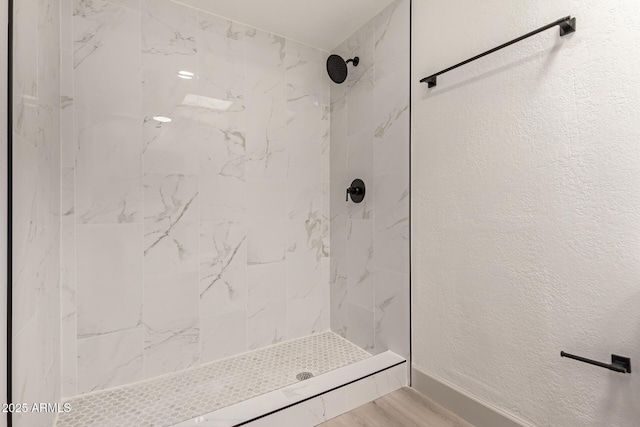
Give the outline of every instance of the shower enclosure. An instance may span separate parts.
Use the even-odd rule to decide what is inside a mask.
[[[291,408],[332,396],[337,407],[303,422],[311,426],[407,383],[410,351],[409,212],[409,86],[410,0],[387,1],[363,24],[353,25],[350,37],[331,49],[309,46],[272,30],[266,31],[209,10],[195,9],[189,1],[151,0],[21,0],[12,2],[11,89],[12,225],[9,336],[10,402],[59,404],[55,411],[14,411],[9,420],[14,426],[191,425],[206,422],[234,425],[291,417]],[[330,80],[326,60],[332,54],[354,59],[340,84]],[[353,180],[361,179],[367,188],[361,203],[343,200]],[[360,386],[359,399],[347,398],[346,387]]]

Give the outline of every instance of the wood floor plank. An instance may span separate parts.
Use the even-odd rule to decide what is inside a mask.
[[[473,427],[472,425],[448,411],[414,390],[409,388],[403,388],[331,420],[322,424],[321,427]]]

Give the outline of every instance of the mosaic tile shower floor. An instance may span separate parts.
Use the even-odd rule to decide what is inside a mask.
[[[332,332],[324,332],[275,345],[154,379],[66,400],[71,404],[71,412],[59,415],[56,427],[109,426],[115,427],[170,426],[297,382],[296,375],[304,371],[317,375],[366,359],[370,354]]]

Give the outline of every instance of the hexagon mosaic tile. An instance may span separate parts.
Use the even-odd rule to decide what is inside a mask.
[[[262,394],[297,382],[296,375],[301,372],[309,372],[316,375],[369,358],[370,354],[332,332],[324,332],[275,345],[154,379],[66,400],[71,406],[71,413],[60,414],[56,425],[60,427],[103,426],[115,427],[170,426]]]

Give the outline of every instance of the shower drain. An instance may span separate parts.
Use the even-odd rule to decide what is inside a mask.
[[[296,375],[297,380],[301,381],[309,379],[313,377],[314,375],[310,372],[302,372]]]

